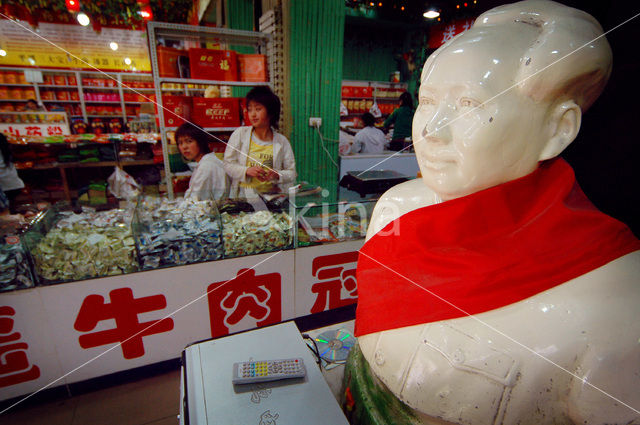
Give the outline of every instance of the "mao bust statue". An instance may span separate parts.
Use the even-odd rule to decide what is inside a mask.
[[[611,70],[611,50],[596,19],[581,11],[550,1],[531,0],[498,7],[479,16],[472,28],[444,44],[424,63],[419,90],[419,104],[413,120],[413,141],[422,177],[391,188],[376,205],[358,265],[357,347],[352,352],[345,374],[345,410],[356,424],[640,424],[640,243],[624,224],[596,210],[583,194],[569,165],[557,156],[574,140],[580,128],[582,113],[600,96]]]

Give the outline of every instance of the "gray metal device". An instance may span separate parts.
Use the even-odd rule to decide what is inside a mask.
[[[181,423],[194,425],[235,424],[260,425],[264,424],[275,425],[349,425],[316,363],[314,358],[294,322],[290,321],[284,323],[190,345],[183,352],[183,372],[181,388],[183,399],[181,413]],[[297,359],[304,361],[306,374],[301,377],[249,384],[234,384],[234,364],[246,362],[257,362],[267,359]]]

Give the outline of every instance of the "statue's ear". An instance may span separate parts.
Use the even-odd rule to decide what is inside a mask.
[[[564,102],[557,104],[550,113],[549,124],[552,131],[551,137],[540,154],[539,161],[550,159],[559,155],[577,136],[581,123],[581,109],[572,99]]]

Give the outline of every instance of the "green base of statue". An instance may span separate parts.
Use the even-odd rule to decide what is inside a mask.
[[[347,418],[352,425],[407,425],[420,424],[419,420],[409,408],[392,394],[382,382],[371,373],[370,369],[357,344],[351,350],[346,364],[341,393],[341,405]]]

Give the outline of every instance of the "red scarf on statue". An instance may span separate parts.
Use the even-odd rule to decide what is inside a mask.
[[[640,249],[640,242],[624,224],[598,211],[588,200],[576,182],[572,168],[561,158],[540,165],[538,169],[525,177],[463,197],[409,212],[388,225],[366,243],[360,251],[357,268],[358,300],[356,319],[356,335],[455,318],[484,312],[517,302],[582,275],[628,253]]]

